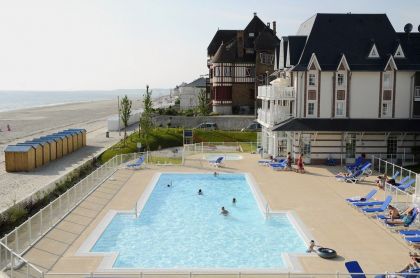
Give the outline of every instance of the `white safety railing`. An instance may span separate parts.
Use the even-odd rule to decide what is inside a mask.
[[[403,178],[408,177],[408,180],[412,179],[416,180],[414,184],[409,188],[403,191],[389,184],[385,183],[385,190],[387,194],[393,196],[393,203],[407,203],[416,202],[416,198],[420,192],[419,185],[420,187],[420,175],[399,165],[393,163],[376,156],[372,156],[372,169],[381,175],[386,174],[388,178],[392,177],[396,172],[399,172],[399,175],[396,180],[397,182]]]
[[[257,116],[258,121],[269,125],[273,125],[279,123],[292,117],[293,117],[293,114],[283,112],[283,111],[270,108],[269,110],[265,110],[260,108],[257,111]]]
[[[267,86],[258,86],[258,98],[277,100],[291,100],[295,99],[295,91],[294,87],[286,86],[287,87],[283,86],[269,85]]]
[[[155,151],[157,152],[137,153],[124,154],[115,156],[87,176],[28,219],[9,233],[4,236],[0,241],[6,246],[18,254],[23,254],[34,244],[39,240],[66,216],[88,196],[92,192],[115,172],[121,164],[137,159],[142,155],[146,156],[145,162],[152,164],[181,164],[182,160],[181,155],[175,152],[161,151]],[[1,260],[5,257],[0,257],[0,266],[3,262]]]
[[[49,273],[45,275],[45,277],[52,278],[64,278],[68,277],[75,278],[132,278],[158,278],[171,278],[175,277],[180,278],[206,278],[210,277],[229,278],[235,277],[242,278],[253,278],[257,277],[278,278],[305,278],[309,277],[320,278],[341,278],[339,277],[347,278],[351,276],[354,277],[362,277],[360,273],[345,273],[341,272],[321,273],[307,273],[303,272],[299,273],[287,272],[278,273],[274,272],[238,272],[233,271],[224,273],[218,272],[172,272],[106,272],[76,273]],[[364,273],[363,277],[372,278],[376,277],[376,276],[391,277],[397,276],[395,273]],[[399,277],[415,277],[411,272],[411,276],[404,276],[406,275],[410,275],[410,273],[398,273],[398,278]]]
[[[39,278],[44,277],[44,273],[35,266],[30,263],[22,257],[14,252],[3,243],[0,240],[0,269],[3,273],[12,278],[14,277]]]

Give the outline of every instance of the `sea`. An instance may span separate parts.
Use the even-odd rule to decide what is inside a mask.
[[[119,90],[111,90],[107,91],[95,90],[63,91],[0,91],[0,112],[36,107],[52,106],[62,104],[81,102],[86,102],[102,100],[116,100],[119,95],[121,97],[126,95],[133,100],[141,100],[145,91],[144,89],[121,89]],[[156,98],[162,96],[170,94],[170,89],[152,89],[152,98]]]

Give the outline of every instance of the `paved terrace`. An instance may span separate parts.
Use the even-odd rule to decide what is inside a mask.
[[[244,159],[239,161],[227,161],[224,167],[217,171],[230,173],[235,172],[248,172],[253,176],[270,205],[272,210],[294,210],[319,245],[334,248],[341,256],[335,260],[325,260],[313,255],[299,257],[299,261],[306,273],[333,273],[337,271],[345,273],[344,260],[358,260],[367,273],[374,273],[400,270],[409,260],[408,254],[409,248],[397,234],[391,232],[377,221],[366,216],[347,205],[344,199],[351,196],[363,195],[373,187],[372,176],[369,181],[359,184],[338,183],[333,177],[333,168],[308,166],[306,175],[292,172],[276,172],[267,167],[257,165],[258,155],[244,154]],[[75,255],[81,245],[109,210],[132,210],[154,174],[167,171],[176,172],[200,172],[215,171],[206,164],[190,160],[185,167],[174,166],[160,167],[147,165],[147,169],[137,170],[119,170],[30,250],[23,256],[44,271],[54,273],[95,272],[102,260],[101,256],[82,257]],[[378,198],[383,199],[384,193],[380,192]],[[60,275],[46,275],[46,277],[60,277]]]

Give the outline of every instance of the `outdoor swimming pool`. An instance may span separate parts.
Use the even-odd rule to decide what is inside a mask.
[[[90,252],[119,252],[112,268],[167,269],[191,269],[218,268],[241,269],[269,269],[282,268],[286,266],[281,257],[281,253],[305,253],[306,245],[285,214],[278,214],[266,220],[258,206],[251,188],[244,174],[223,174],[216,176],[209,174],[167,174],[160,176],[139,217],[135,218],[133,213],[117,213],[91,249]],[[220,215],[222,205],[230,212],[229,216]],[[232,198],[236,198],[237,204],[232,204]],[[203,195],[196,194],[202,188]]]

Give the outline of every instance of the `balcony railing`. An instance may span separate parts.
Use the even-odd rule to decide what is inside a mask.
[[[284,100],[290,100],[295,99],[295,91],[294,87],[285,87],[269,85],[267,86],[259,86],[258,89],[258,98],[263,99]]]
[[[258,121],[263,124],[267,125],[271,125],[271,126],[279,123],[293,116],[292,114],[283,112],[284,111],[274,111],[272,110],[266,111],[260,108],[259,110],[258,108]]]

